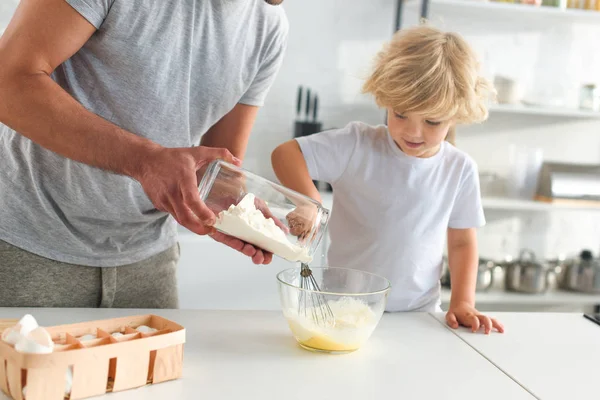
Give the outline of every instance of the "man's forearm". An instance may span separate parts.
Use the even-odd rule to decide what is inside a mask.
[[[119,174],[134,176],[139,173],[141,162],[147,155],[161,147],[147,139],[124,130],[87,110],[57,84],[44,72],[33,74],[0,73],[0,121],[40,145],[54,152],[70,159]]]

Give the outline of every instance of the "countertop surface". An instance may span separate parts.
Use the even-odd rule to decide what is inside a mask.
[[[123,316],[153,313],[173,320],[186,328],[183,377],[178,380],[107,395],[101,399],[262,399],[345,399],[387,398],[424,399],[534,399],[530,393],[465,341],[464,337],[499,352],[499,364],[523,358],[524,364],[530,355],[514,343],[527,342],[550,330],[550,326],[528,323],[528,315],[508,314],[502,317],[509,327],[506,335],[494,334],[485,338],[484,334],[458,335],[449,329],[433,315],[421,313],[405,314],[385,314],[380,324],[367,344],[357,352],[345,355],[314,354],[297,346],[281,313],[266,311],[137,310],[95,309],[0,309],[0,318],[18,318],[27,313],[34,315],[42,326],[47,326]],[[592,341],[594,332],[600,337],[600,327],[581,323],[581,331],[573,337]],[[552,325],[552,317],[535,317],[545,324]],[[561,326],[563,334],[567,333],[568,326]],[[504,354],[499,350],[504,342]],[[541,356],[532,350],[531,356]],[[587,356],[590,368],[593,360]],[[594,380],[588,380],[590,389]],[[551,351],[545,357],[552,357]]]
[[[482,335],[474,335],[465,330],[455,331],[459,336],[475,350],[518,383],[525,387],[538,398],[551,400],[600,398],[598,391],[598,385],[600,374],[600,326],[586,319],[579,313],[496,313],[495,316],[508,327],[505,334],[486,337]],[[444,314],[435,314],[437,320],[444,321]]]

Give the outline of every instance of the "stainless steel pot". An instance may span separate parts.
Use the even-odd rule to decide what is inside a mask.
[[[521,251],[520,258],[514,261],[505,262],[503,266],[505,270],[505,286],[506,290],[516,292],[537,294],[545,292],[551,286],[551,279],[554,275],[554,271],[536,260],[535,254],[530,250],[525,249]]]
[[[451,287],[450,278],[450,274],[447,257],[445,255],[443,258],[443,266],[441,280],[441,285],[444,287],[449,288]]]
[[[600,260],[593,258],[592,252],[588,250],[584,250],[580,254],[578,258],[568,260],[559,267],[558,282],[560,289],[589,293],[600,293]]]
[[[494,272],[496,265],[494,261],[481,258],[479,262],[477,274],[476,291],[485,291],[489,290],[492,286],[494,282]],[[447,260],[448,259],[444,258],[443,271],[441,282],[444,287],[451,288],[450,273]]]

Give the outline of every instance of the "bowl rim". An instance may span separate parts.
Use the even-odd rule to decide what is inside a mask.
[[[305,292],[323,295],[340,296],[351,296],[355,297],[362,296],[368,296],[380,294],[383,294],[391,290],[391,282],[386,278],[377,274],[357,269],[337,267],[321,266],[323,267],[309,267],[313,270],[323,270],[327,269],[332,270],[339,270],[354,271],[373,276],[384,280],[387,285],[384,289],[374,291],[359,293],[345,293],[322,291],[311,290],[299,287],[284,281],[281,279],[281,275],[287,272],[301,269],[298,267],[288,268],[277,273],[276,277],[278,282],[289,287]]]

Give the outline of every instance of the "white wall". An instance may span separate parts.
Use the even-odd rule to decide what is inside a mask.
[[[9,21],[19,1],[20,0],[3,0],[0,4],[0,35],[1,35]]]
[[[316,0],[288,1],[285,5],[291,27],[287,57],[267,102],[258,119],[248,153],[248,166],[267,176],[273,176],[269,163],[269,152],[279,143],[291,138],[295,109],[296,86],[300,84],[309,85],[319,92],[325,128],[345,125],[349,121],[359,119],[375,124],[383,122],[383,115],[366,97],[359,95],[360,81],[367,73],[371,57],[392,34],[395,0],[321,2]],[[566,99],[566,106],[577,107],[579,86],[584,83],[600,81],[600,55],[600,43],[596,39],[600,33],[600,28],[574,25],[550,26],[529,26],[507,23],[492,23],[488,20],[477,21],[467,15],[458,20],[431,14],[432,22],[441,28],[461,32],[471,42],[485,63],[484,72],[488,75],[495,73],[519,79],[531,99],[555,96]],[[600,163],[600,120],[578,120],[548,117],[494,115],[483,125],[459,129],[458,146],[474,157],[482,171],[493,171],[505,176],[509,168],[509,146],[513,144],[542,149],[546,160],[582,163]],[[517,255],[521,247],[531,247],[541,256],[551,257],[561,253],[574,254],[586,246],[597,252],[600,248],[600,213],[581,212],[539,213],[508,213],[487,211],[488,226],[480,231],[480,253],[488,257],[503,258],[506,254]],[[405,12],[405,25],[413,25],[418,20],[416,15]]]
[[[361,81],[367,76],[372,56],[391,35],[395,2],[388,0],[353,1],[343,0],[318,1],[314,0],[286,0],[284,4],[290,25],[288,48],[285,60],[265,105],[259,115],[253,134],[246,160],[247,167],[269,177],[274,177],[270,165],[270,153],[279,143],[292,138],[296,106],[296,92],[298,85],[308,86],[318,92],[320,104],[320,118],[323,122],[324,129],[343,126],[355,118],[372,124],[383,123],[384,114],[367,98],[359,94]]]

